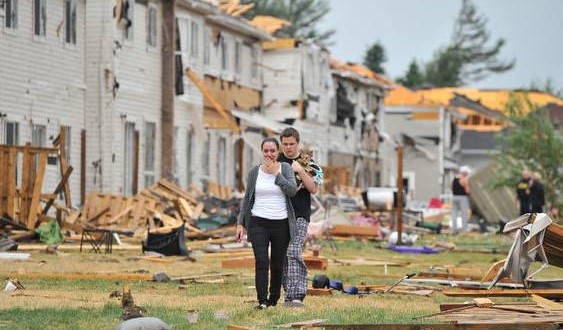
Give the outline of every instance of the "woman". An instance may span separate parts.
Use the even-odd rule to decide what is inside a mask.
[[[289,164],[278,162],[279,144],[275,138],[267,138],[262,141],[261,148],[263,156],[262,164],[254,167],[248,172],[245,195],[242,202],[236,230],[237,240],[241,241],[246,231],[248,231],[248,239],[252,244],[255,260],[255,280],[258,303],[257,309],[264,309],[270,306],[275,306],[280,298],[284,260],[290,238],[296,234],[296,221],[294,211],[289,198],[296,194],[297,188],[294,173]],[[268,298],[268,273],[269,269],[271,274]],[[271,257],[268,256],[268,248],[271,244]]]

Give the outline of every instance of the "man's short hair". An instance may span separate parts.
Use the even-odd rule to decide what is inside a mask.
[[[283,140],[284,137],[288,138],[289,137],[294,137],[297,142],[299,143],[300,141],[300,137],[299,133],[295,128],[291,127],[286,127],[280,134],[280,140]]]

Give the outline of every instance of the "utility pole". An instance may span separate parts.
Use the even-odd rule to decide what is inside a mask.
[[[403,145],[398,144],[396,148],[397,158],[397,185],[396,183],[397,189],[397,215],[396,222],[398,237],[397,241],[397,245],[402,245],[402,229],[403,197]]]
[[[162,4],[162,42],[161,46],[162,62],[162,75],[161,80],[162,84],[161,123],[161,129],[162,135],[161,140],[162,144],[161,153],[161,177],[170,180],[174,177],[174,151],[173,147],[174,143],[174,110],[175,88],[175,47],[176,43],[175,12],[175,0],[164,0]]]

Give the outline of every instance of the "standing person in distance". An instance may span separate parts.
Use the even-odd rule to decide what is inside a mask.
[[[453,196],[451,212],[452,228],[451,233],[454,234],[458,232],[457,223],[458,214],[462,219],[462,231],[467,233],[467,227],[469,215],[469,193],[470,195],[469,179],[470,169],[466,165],[459,168],[459,174],[453,179],[451,188]]]
[[[532,177],[530,188],[530,193],[529,197],[531,209],[531,213],[543,213],[544,211],[545,199],[545,195],[544,186],[541,182],[541,175],[537,172],[533,172]]]
[[[278,162],[279,144],[275,138],[267,138],[262,141],[261,148],[263,156],[262,164],[254,167],[248,172],[245,195],[242,201],[236,231],[237,240],[241,241],[247,231],[248,240],[252,243],[255,260],[255,281],[258,304],[255,308],[262,309],[275,306],[280,298],[284,263],[288,244],[291,238],[296,235],[296,220],[290,197],[295,196],[297,187],[293,170],[288,164]],[[268,286],[268,275],[270,271],[270,282]],[[269,246],[271,253],[268,257]]]
[[[309,154],[305,154],[299,149],[300,137],[299,132],[295,129],[290,127],[283,130],[280,135],[282,151],[277,159],[281,162],[290,164],[296,175],[298,188],[297,194],[292,199],[292,204],[295,210],[297,230],[297,234],[291,238],[288,248],[286,262],[284,266],[284,277],[285,305],[289,307],[304,307],[304,301],[307,291],[307,269],[302,257],[303,247],[305,240],[310,219],[311,209],[311,194],[316,194],[323,180],[323,171],[315,162]]]
[[[530,213],[531,209],[530,204],[530,187],[532,179],[531,178],[530,172],[526,167],[522,172],[521,179],[518,183],[516,191],[518,202],[519,200],[520,215],[527,214],[525,213]]]

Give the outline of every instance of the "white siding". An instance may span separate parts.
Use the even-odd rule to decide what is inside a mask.
[[[32,1],[18,1],[18,18],[17,29],[5,29],[4,19],[0,16],[0,78],[0,112],[6,115],[4,120],[20,122],[20,145],[31,141],[31,129],[33,124],[44,124],[47,129],[47,146],[52,146],[52,138],[56,137],[61,125],[70,126],[72,144],[70,152],[71,164],[74,168],[70,181],[74,204],[79,203],[80,181],[80,133],[84,126],[84,109],[86,89],[84,78],[85,63],[84,56],[84,27],[85,7],[84,0],[77,0],[77,45],[66,44],[64,38],[64,26],[58,29],[59,24],[64,21],[63,1],[47,1],[46,37],[34,37],[33,32]],[[48,165],[43,192],[53,191],[59,180],[59,166]]]

